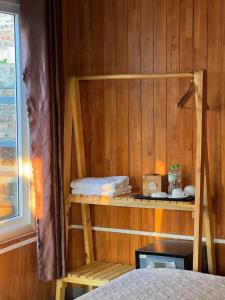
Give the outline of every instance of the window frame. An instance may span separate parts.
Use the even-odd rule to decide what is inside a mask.
[[[35,220],[34,213],[31,212],[31,196],[33,192],[31,181],[30,179],[25,177],[23,171],[29,163],[29,159],[30,155],[29,150],[29,127],[26,100],[24,93],[24,88],[22,80],[21,57],[21,46],[19,18],[20,10],[20,5],[16,3],[11,3],[0,1],[0,12],[14,15],[15,19],[15,58],[16,80],[16,100],[17,122],[17,139],[16,143],[17,145],[18,187],[18,216],[17,216],[0,221],[0,243],[17,237],[34,230],[35,228]]]

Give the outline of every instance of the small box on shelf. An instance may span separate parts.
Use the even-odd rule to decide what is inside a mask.
[[[143,177],[143,195],[146,196],[151,196],[152,193],[159,192],[167,192],[168,182],[167,175],[162,175],[151,173],[153,174],[145,174]]]

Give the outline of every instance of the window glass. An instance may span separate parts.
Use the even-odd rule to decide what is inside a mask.
[[[18,186],[19,188],[18,165],[18,155],[17,146],[18,142],[17,133],[17,96],[16,81],[17,77],[16,62],[16,33],[15,14],[3,13],[0,12],[0,221],[14,217],[19,215],[19,193]]]

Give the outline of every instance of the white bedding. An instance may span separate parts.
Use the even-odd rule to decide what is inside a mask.
[[[160,300],[169,299],[174,300],[178,299],[187,300],[189,299],[194,300],[206,299],[215,300],[225,299],[225,278],[217,276],[194,272],[174,269],[140,269],[129,272],[107,284],[92,291],[78,298],[80,300],[147,300],[154,299]]]

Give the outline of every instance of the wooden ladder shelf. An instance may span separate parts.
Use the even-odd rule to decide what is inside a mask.
[[[95,205],[103,205],[144,208],[155,208],[174,210],[188,211],[193,212],[194,220],[193,271],[201,271],[202,251],[202,238],[203,222],[204,220],[208,263],[208,269],[211,274],[215,273],[215,253],[213,233],[212,209],[209,179],[208,152],[207,147],[207,102],[204,91],[205,73],[204,69],[193,73],[146,74],[135,74],[103,75],[74,77],[70,78],[67,85],[65,108],[64,135],[64,188],[65,210],[66,246],[68,251],[68,234],[69,210],[72,203],[80,203],[81,207],[86,257],[86,265],[77,268],[68,273],[66,277],[57,280],[56,296],[56,300],[64,300],[65,296],[65,289],[68,283],[86,285],[90,287],[95,286],[100,286],[121,275],[133,269],[133,266],[115,263],[99,262],[94,260],[92,233],[90,213],[90,204]],[[70,182],[72,139],[72,131],[74,130],[78,173],[79,178],[86,177],[86,170],[83,131],[81,111],[79,82],[86,80],[100,80],[149,79],[165,78],[190,78],[194,86],[195,96],[197,126],[196,161],[195,186],[196,190],[195,201],[191,203],[168,201],[155,201],[137,200],[131,195],[120,196],[116,197],[88,196],[70,195]],[[187,92],[180,102],[180,106],[183,106],[190,96]]]

